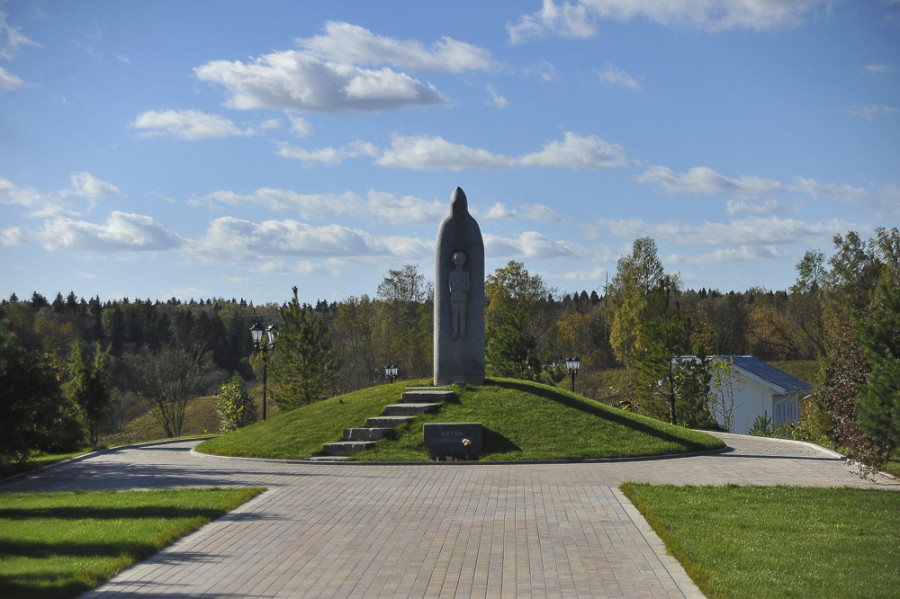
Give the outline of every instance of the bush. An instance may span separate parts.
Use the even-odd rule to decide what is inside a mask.
[[[748,432],[750,435],[766,437],[773,435],[773,425],[772,420],[765,411],[764,414],[758,416]]]
[[[234,373],[229,381],[222,385],[220,398],[216,405],[216,411],[220,420],[220,431],[225,432],[230,432],[256,422],[257,417],[256,406],[245,386],[243,379],[239,374]]]

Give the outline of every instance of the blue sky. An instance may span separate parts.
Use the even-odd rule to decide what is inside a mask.
[[[653,236],[667,271],[680,273],[685,287],[787,289],[795,278],[794,267],[810,247],[831,253],[833,236],[853,230],[870,237],[874,226],[900,226],[900,1],[632,0],[397,2],[53,2],[0,0],[0,296],[65,293],[112,298],[243,298],[259,303],[285,301],[296,284],[304,302],[373,294],[388,271],[413,263],[431,280],[434,240],[455,186],[463,187],[486,240],[486,273],[517,259],[559,292],[599,290],[637,237]]]

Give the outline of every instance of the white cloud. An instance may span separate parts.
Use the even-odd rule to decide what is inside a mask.
[[[436,223],[441,221],[448,211],[447,205],[437,201],[427,202],[413,196],[402,196],[370,189],[367,195],[369,213],[373,218],[394,224],[405,224]]]
[[[22,206],[29,210],[28,216],[33,217],[40,217],[53,215],[59,213],[59,208],[58,203],[43,195],[37,191],[31,188],[21,188],[6,178],[0,177],[0,205],[17,205]]]
[[[122,55],[116,55],[116,59],[118,60],[124,64],[131,64],[131,61],[129,57]]]
[[[149,137],[162,136],[171,137],[193,141],[211,139],[251,135],[252,131],[239,129],[232,121],[218,115],[214,115],[195,110],[167,110],[163,111],[148,111],[139,115],[130,126],[140,131],[140,135]]]
[[[556,68],[552,63],[545,59],[543,59],[538,63],[523,70],[526,76],[535,76],[548,83],[554,81],[558,76]]]
[[[816,198],[824,197],[851,204],[857,205],[868,209],[878,216],[892,213],[899,214],[897,205],[891,206],[889,200],[886,205],[877,200],[866,190],[861,188],[831,183],[820,183],[812,179],[800,178],[795,179],[795,188],[799,191],[803,191]]]
[[[541,204],[525,204],[511,209],[502,203],[496,203],[480,216],[486,219],[522,219],[542,222],[561,221],[562,217],[558,213],[548,206]]]
[[[118,251],[157,251],[178,248],[182,243],[181,239],[176,235],[167,231],[162,225],[149,216],[113,211],[104,224],[97,224],[60,217],[46,223],[39,235],[45,249],[49,251],[59,250],[113,252]]]
[[[21,28],[7,24],[6,13],[0,12],[0,57],[11,61],[25,46],[42,47],[41,44],[35,42],[30,39],[21,32]]]
[[[781,261],[793,258],[793,253],[783,250],[771,245],[762,246],[741,246],[734,248],[720,248],[711,252],[690,256],[678,254],[671,254],[666,258],[674,264],[698,265],[707,267],[722,264],[732,264],[738,262],[755,262],[772,260]]]
[[[544,0],[542,8],[534,14],[528,15],[523,15],[515,25],[507,24],[507,32],[511,43],[516,44],[551,33],[570,38],[585,38],[593,36],[596,32],[593,17],[589,14],[589,8],[583,3],[570,4],[566,1],[559,5],[553,0]]]
[[[260,129],[264,131],[275,130],[281,129],[284,124],[282,120],[278,118],[271,118],[273,119],[268,119],[260,123]]]
[[[121,193],[118,187],[110,183],[99,180],[86,171],[73,174],[70,178],[71,184],[71,188],[70,192],[74,195],[91,199],[95,199],[109,195],[118,195]]]
[[[246,205],[261,206],[270,211],[296,212],[301,218],[309,220],[319,219],[331,214],[364,218],[371,220],[399,224],[436,223],[440,221],[447,212],[447,206],[437,201],[428,202],[412,196],[402,196],[370,189],[365,198],[352,192],[319,194],[303,194],[287,190],[268,188],[261,188],[250,194],[238,194],[232,191],[222,190],[188,200],[189,205],[208,207],[214,209],[225,206],[241,206]]]
[[[0,66],[0,88],[6,89],[8,91],[15,91],[21,88],[25,85],[21,78],[9,72],[4,68]]]
[[[399,40],[375,34],[365,28],[344,22],[327,22],[325,26],[325,35],[297,39],[297,44],[313,55],[325,61],[363,65],[387,64],[414,71],[425,70],[459,72],[474,70],[486,70],[493,67],[493,61],[488,50],[444,36],[428,48],[421,42],[414,40]]]
[[[636,180],[640,183],[646,183],[659,185],[669,193],[674,194],[684,193],[698,195],[727,194],[755,196],[754,195],[788,191],[787,187],[777,181],[769,180],[754,176],[742,176],[736,179],[726,177],[707,167],[693,167],[687,173],[679,174],[666,167],[660,166],[650,166]]]
[[[582,253],[574,243],[556,241],[541,233],[533,231],[524,231],[516,238],[507,238],[489,234],[484,234],[485,252],[496,259],[514,258],[539,259],[549,259],[569,257]]]
[[[420,171],[449,170],[453,171],[472,170],[500,170],[514,166],[514,159],[494,154],[486,150],[449,142],[438,136],[403,136],[395,135],[392,139],[391,149],[384,151],[375,163],[383,167],[404,168]]]
[[[566,131],[562,141],[549,142],[540,151],[516,157],[502,155],[483,149],[450,142],[438,136],[413,136],[393,135],[390,149],[380,151],[370,144],[356,142],[344,150],[330,149],[321,157],[331,159],[336,163],[346,157],[366,154],[376,157],[375,163],[381,166],[393,168],[403,168],[420,171],[448,170],[452,171],[475,170],[502,170],[515,167],[564,168],[575,170],[599,170],[625,166],[627,162],[624,149],[618,145],[608,143],[597,136],[583,136]],[[310,161],[319,156],[302,150],[294,152],[283,146],[278,152],[290,157]]]
[[[677,245],[688,245],[726,247],[733,247],[763,245],[778,245],[796,243],[829,243],[835,231],[855,230],[857,225],[836,219],[820,222],[810,222],[774,216],[766,217],[751,217],[726,223],[706,222],[695,224],[678,221],[671,221],[660,224],[651,224],[639,219],[615,220],[599,220],[598,223],[618,236],[635,238],[645,236]]]
[[[503,109],[509,107],[509,101],[503,96],[497,92],[493,86],[487,84],[486,88],[490,96],[490,102],[487,104],[498,108]]]
[[[310,166],[318,164],[333,166],[341,163],[347,158],[357,155],[344,149],[338,149],[331,147],[312,150],[307,150],[283,142],[278,144],[278,148],[277,152],[280,156],[301,162],[305,166]]]
[[[774,2],[770,0],[671,0],[664,2],[657,0],[577,0],[571,4],[566,1],[544,0],[542,8],[535,13],[522,16],[516,24],[506,24],[510,43],[518,43],[548,35],[557,35],[570,38],[592,37],[596,32],[596,20],[601,18],[625,21],[637,18],[645,18],[666,26],[677,26],[688,25],[710,32],[718,32],[730,30],[748,30],[758,32],[797,27],[802,24],[804,15],[815,6],[827,4],[824,0],[793,0],[786,2]]]
[[[545,145],[541,151],[525,155],[519,159],[519,163],[524,166],[530,166],[556,168],[565,168],[573,170],[601,170],[625,166],[627,162],[624,148],[618,145],[611,144],[596,136],[583,136],[570,132],[565,132],[563,142],[551,142]]]
[[[321,261],[300,260],[288,265],[284,261],[276,260],[267,262],[259,266],[259,271],[267,274],[285,276],[307,276],[315,274],[338,274],[333,272],[331,268],[325,268]]]
[[[32,188],[21,188],[6,178],[0,177],[0,205],[17,205],[25,208],[27,218],[46,218],[58,216],[62,214],[76,215],[85,211],[73,208],[71,198],[83,198],[89,201],[89,206],[93,206],[95,200],[108,195],[119,195],[120,191],[115,185],[100,180],[87,172],[81,172],[71,175],[70,180],[71,184],[69,188],[54,192],[46,193],[40,192]]]
[[[788,211],[776,200],[768,200],[760,202],[750,202],[747,198],[742,197],[738,198],[732,198],[727,201],[726,208],[727,214],[734,216],[761,215],[782,213]]]
[[[357,214],[366,207],[363,198],[349,191],[342,194],[303,194],[292,191],[272,188],[261,188],[250,194],[238,194],[232,191],[221,190],[199,197],[188,200],[189,205],[217,208],[223,206],[238,206],[249,205],[260,206],[272,211],[295,212],[305,219],[317,219],[329,214],[348,215]]]
[[[595,285],[605,280],[605,278],[608,274],[608,271],[603,268],[599,267],[592,270],[586,271],[582,270],[578,271],[571,271],[564,274],[562,278],[565,282],[580,283],[589,283]]]
[[[212,222],[203,238],[190,244],[190,252],[210,261],[230,261],[271,260],[271,256],[290,256],[321,259],[326,258],[353,258],[377,256],[400,256],[419,255],[432,249],[434,244],[400,237],[379,238],[365,231],[335,224],[316,227],[293,220],[267,220],[259,224],[231,217],[222,217]]]
[[[877,64],[868,64],[865,68],[869,73],[879,75],[887,75],[895,73],[900,71],[897,67],[893,65]]]
[[[891,208],[878,201],[865,189],[851,186],[832,183],[820,183],[813,179],[797,177],[791,185],[755,176],[743,176],[736,178],[729,178],[707,167],[695,167],[684,173],[676,173],[667,167],[651,166],[635,179],[640,183],[657,185],[670,194],[715,195],[733,195],[739,198],[730,200],[727,205],[728,214],[770,214],[786,211],[775,201],[751,204],[741,198],[757,197],[764,194],[785,193],[804,193],[816,198],[823,197],[864,207],[879,215],[892,212]]]
[[[597,74],[601,82],[614,86],[621,87],[636,91],[642,90],[640,84],[624,70],[609,64],[603,71],[598,71]]]
[[[14,227],[10,228],[4,229],[0,232],[0,242],[4,246],[20,246],[25,244],[27,240],[24,234],[19,227]]]
[[[291,133],[298,137],[307,137],[312,131],[312,125],[304,118],[294,115],[290,115],[289,118],[291,125]]]
[[[894,184],[884,184],[878,187],[882,196],[889,202],[895,205],[895,210],[900,209],[900,185]]]
[[[219,60],[209,62],[194,69],[195,75],[201,80],[222,85],[230,93],[226,104],[233,108],[245,110],[266,108],[289,111],[335,113],[374,112],[411,107],[433,106],[443,103],[443,98],[435,88],[403,73],[399,73],[389,68],[367,69],[344,63],[326,62],[304,52],[294,51],[282,51],[262,56],[249,63]]]
[[[850,115],[860,117],[870,122],[879,117],[896,114],[900,111],[897,106],[879,105],[855,105],[844,110]]]

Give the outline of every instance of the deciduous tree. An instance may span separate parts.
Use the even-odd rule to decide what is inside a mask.
[[[175,437],[181,435],[187,403],[194,398],[199,389],[202,379],[211,367],[209,353],[197,343],[185,347],[176,343],[166,346],[155,352],[146,347],[135,354],[129,356],[128,363],[136,384],[136,390],[150,402],[151,412],[162,427],[167,437]]]
[[[8,332],[6,322],[0,319],[0,417],[0,456],[21,461],[27,459],[30,453],[39,450],[65,449],[72,450],[81,442],[81,424],[62,391],[58,369],[51,356],[23,348],[12,333]]]
[[[709,366],[711,372],[710,391],[708,397],[708,403],[710,414],[727,432],[733,429],[734,411],[743,404],[740,400],[742,388],[746,385],[746,381],[741,375],[739,370],[734,367],[734,359],[730,356],[716,356],[711,359]]]

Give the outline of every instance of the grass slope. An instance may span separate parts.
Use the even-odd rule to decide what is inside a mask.
[[[0,494],[0,596],[6,598],[49,599],[74,597],[104,581],[123,569],[149,556],[210,521],[223,515],[262,492],[259,488],[191,489],[121,492],[109,491]]]
[[[456,389],[457,400],[444,405],[438,413],[419,416],[398,427],[392,437],[380,440],[373,449],[362,452],[352,459],[359,461],[427,461],[431,458],[422,443],[424,422],[481,422],[485,428],[482,460],[510,461],[595,458],[659,455],[717,448],[723,444],[714,437],[625,412],[553,387],[511,379],[492,379],[485,386]],[[343,429],[363,426],[367,417],[379,415],[385,406],[398,401],[408,382],[374,387],[306,406],[244,429],[204,442],[197,449],[213,454],[290,459],[301,459],[320,453],[323,443],[339,440]]]
[[[702,487],[655,486],[628,483],[621,489],[637,507],[704,593],[711,598],[795,597],[799,598],[840,597],[845,598],[896,597],[900,584],[900,493],[884,490],[730,486]]]
[[[409,381],[371,387],[304,406],[269,419],[204,442],[197,447],[198,451],[220,455],[282,459],[302,459],[321,453],[323,443],[340,440],[344,429],[363,426],[367,417],[381,415],[385,406],[397,402]]]

